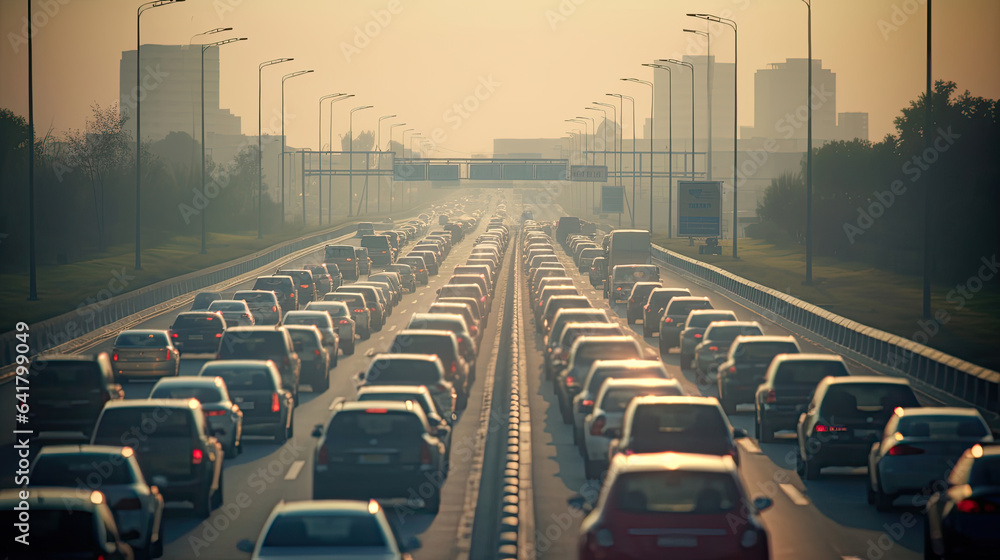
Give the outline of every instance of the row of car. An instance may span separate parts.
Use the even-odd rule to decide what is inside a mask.
[[[988,473],[1000,467],[1000,450],[995,445],[989,426],[976,409],[956,407],[923,407],[906,379],[851,375],[841,355],[802,353],[794,336],[766,336],[758,322],[738,320],[734,311],[715,309],[709,298],[693,296],[687,288],[664,287],[650,264],[615,265],[610,274],[612,285],[604,288],[613,305],[623,292],[628,294],[624,311],[629,324],[642,320],[644,337],[658,335],[661,356],[679,346],[681,367],[693,366],[699,383],[718,385],[720,408],[728,415],[735,414],[739,403],[753,403],[756,436],[763,444],[776,442],[776,432],[793,429],[797,438],[796,469],[805,480],[818,478],[825,466],[867,466],[867,500],[882,512],[889,509],[900,496],[915,495],[914,503],[926,501],[925,557],[989,555],[992,541],[985,538],[985,524],[1000,522],[1000,506]],[[636,416],[646,404],[643,397],[632,401],[620,430],[607,430],[607,420],[596,423],[600,429],[583,431],[588,477],[596,475],[603,463],[594,466],[591,448],[604,446],[607,437],[618,437],[609,449],[610,457],[623,450],[635,453],[659,451],[731,454],[735,462],[739,457],[725,435],[710,446],[703,428],[717,422],[714,413],[698,419],[673,405],[656,422]],[[678,439],[666,446],[663,431],[683,433],[682,418],[700,428],[698,450]],[[624,381],[614,380],[607,383],[592,408],[606,420],[609,392]],[[578,261],[588,243],[579,236],[568,236],[566,251]],[[637,425],[650,421],[654,439],[636,442]],[[581,557],[587,557],[601,546],[581,542]],[[567,347],[555,345],[557,355]],[[597,439],[603,429],[605,440]],[[612,407],[621,403],[612,398]],[[717,429],[719,436],[729,431]]]

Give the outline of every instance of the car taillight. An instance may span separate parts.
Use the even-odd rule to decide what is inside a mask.
[[[371,408],[364,411],[368,414],[386,414],[389,410],[385,408]]]
[[[343,319],[342,318],[339,322],[339,324],[343,325],[345,324],[349,324],[349,320]]]
[[[276,306],[272,306],[272,312],[276,312],[277,310]]]
[[[543,304],[544,303],[540,301],[538,304],[540,308]]]
[[[117,352],[113,353],[113,361],[118,361],[119,358]]]
[[[166,350],[165,360],[168,361],[170,361],[172,357],[170,350],[168,350],[170,349]]]
[[[427,442],[423,442],[421,446],[420,459],[421,465],[432,465],[432,459],[430,447]]]
[[[223,335],[223,333],[219,332],[220,333],[216,333],[215,336],[217,338],[221,338]]]
[[[971,498],[960,500],[956,505],[956,509],[961,512],[969,514],[990,513],[996,513],[1000,508],[995,504],[982,500]]]
[[[197,465],[201,464],[203,457],[203,453],[201,449],[192,449],[191,461],[192,465]]]
[[[365,311],[365,309],[354,309],[353,312],[356,313],[364,313]]]
[[[318,453],[317,460],[317,464],[325,465],[329,463],[329,455],[328,450],[325,444],[320,447]]]
[[[290,294],[290,297],[293,298],[295,297],[295,293],[294,292]]]
[[[710,345],[709,350],[714,352],[719,350],[717,346],[711,346]]]
[[[588,399],[581,401],[581,405],[584,407],[591,407],[594,405],[594,401],[589,399]]]
[[[923,454],[924,450],[918,447],[916,447],[911,445],[904,444],[900,445],[897,445],[891,448],[888,455],[895,456],[906,456]]]
[[[173,338],[177,338],[179,337],[178,333],[171,333],[171,337]]]
[[[307,284],[300,284],[300,288],[308,288],[311,287]]]
[[[735,374],[737,372],[737,368],[734,366],[730,366],[727,371],[730,373],[734,373]]]
[[[457,365],[455,361],[451,362],[451,366],[450,369],[452,373],[456,373],[457,371]]]
[[[314,355],[318,356],[320,355],[320,351],[317,349],[318,350],[314,350]]]
[[[352,259],[351,258],[347,258],[346,261],[348,262],[352,262]]]
[[[816,432],[846,432],[847,428],[844,426],[830,426],[822,424],[818,424],[814,427]]]
[[[385,251],[381,251],[381,254],[385,254],[387,252]]]
[[[120,500],[112,506],[112,510],[134,510],[141,509],[142,505],[140,500],[136,497],[132,497],[128,498],[124,498]]]
[[[567,386],[574,385],[575,383],[575,378],[571,376],[567,376],[565,382]]]
[[[595,418],[592,424],[590,432],[592,436],[603,436],[603,431],[606,425],[606,418],[603,416],[599,416]]]
[[[486,297],[484,296],[481,297],[481,302],[485,302],[486,301]]]
[[[271,406],[271,411],[276,413],[280,411],[280,407],[279,396],[277,392],[272,393]]]
[[[703,335],[700,333],[696,333],[692,336],[696,339],[701,339]],[[667,322],[669,321],[664,321]]]
[[[775,391],[772,389],[770,390],[769,390],[766,396],[765,402],[769,404],[773,404],[776,403],[776,395]]]
[[[219,410],[215,411],[205,411],[205,415],[208,416],[221,416],[226,414],[226,411],[222,410]]]
[[[475,325],[470,326],[471,335],[476,336],[478,333],[478,327]]]
[[[669,317],[665,317],[663,321],[665,323],[672,323],[673,321],[673,319]],[[694,336],[699,337],[699,335],[696,335]]]

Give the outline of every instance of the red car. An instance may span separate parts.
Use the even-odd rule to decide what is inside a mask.
[[[769,558],[768,534],[761,522],[759,512],[773,505],[770,498],[760,497],[750,500],[739,478],[737,468],[731,457],[680,453],[617,455],[613,460],[596,504],[590,507],[580,495],[570,500],[570,504],[589,512],[580,529],[578,556],[581,560],[598,560],[668,558],[679,560],[716,558],[765,560]]]

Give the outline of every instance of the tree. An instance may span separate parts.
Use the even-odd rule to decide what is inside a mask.
[[[762,222],[771,222],[787,235],[789,239],[799,243],[804,238],[805,222],[805,186],[801,174],[783,173],[777,179],[773,179],[770,186],[766,189],[758,204],[757,213]]]

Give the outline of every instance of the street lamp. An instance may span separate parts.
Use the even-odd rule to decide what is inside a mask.
[[[380,133],[382,120],[396,117],[396,114],[379,117],[377,124],[377,132],[376,151],[381,152]],[[381,175],[377,175],[377,212],[381,213]],[[381,171],[381,153],[377,158],[377,168]],[[366,210],[367,208],[367,195],[366,197]],[[391,197],[391,191],[390,193],[390,199]]]
[[[587,125],[589,124],[594,125],[594,119],[590,117],[579,116],[572,119],[566,119],[566,122],[570,122],[582,124],[584,125],[584,140],[581,149],[581,153],[583,164],[587,163],[585,152],[589,150],[587,139],[589,135],[592,144],[593,138]],[[581,206],[586,204],[586,197],[588,192],[592,192],[592,183],[588,181],[586,187],[585,191],[581,192]],[[593,151],[591,156],[593,160]]]
[[[706,37],[707,41],[706,68],[707,112],[707,128],[708,132],[707,141],[707,152],[706,179],[712,181],[712,138],[713,134],[712,121],[712,76],[714,72],[714,61],[711,57],[711,33],[704,31],[689,29],[683,29],[684,32]]]
[[[286,75],[282,77],[281,98],[281,155],[281,222],[283,227],[285,223],[285,149],[284,112],[284,93],[285,82],[289,79],[313,72],[313,69],[294,72]]]
[[[812,285],[812,192],[813,188],[812,175],[812,167],[813,151],[812,147],[813,133],[812,75],[813,68],[811,24],[811,0],[802,0],[807,7],[808,29],[807,38],[808,42],[807,103],[808,112],[807,135],[806,180],[806,240],[805,285]],[[931,5],[928,4],[928,11]]]
[[[330,107],[329,126],[328,135],[331,152],[333,152],[333,104],[337,102],[345,100],[354,97],[354,94],[346,94],[341,97],[330,100]],[[328,225],[332,220],[332,213],[333,209],[332,204],[332,199],[333,175],[330,176],[330,184],[328,190]],[[331,156],[331,171],[333,167],[332,153]]]
[[[737,195],[738,187],[737,183],[738,161],[738,65],[738,27],[734,20],[707,14],[687,14],[688,16],[706,20],[710,22],[721,23],[732,28],[734,32],[734,135],[733,164],[733,229],[732,233],[733,241],[733,259],[738,258],[738,245],[737,241],[738,231],[738,214]]]
[[[673,125],[672,124],[672,68],[668,66],[657,64],[647,63],[642,65],[645,66],[668,71],[668,118],[669,122],[668,129],[668,149],[669,153],[668,158],[668,197],[667,235],[668,239],[672,238],[673,198],[672,189],[673,185],[672,181],[673,161],[672,136]]]
[[[349,123],[349,197],[348,205],[349,217],[353,215],[353,209],[352,205],[353,199],[353,114],[358,111],[371,108],[374,106],[369,105],[367,106],[359,106],[350,110]]]
[[[151,9],[171,4],[183,2],[185,0],[154,0],[142,4],[137,8],[136,79],[135,99],[136,107],[136,185],[135,208],[135,261],[134,266],[135,270],[141,270],[141,212],[140,208],[141,178],[141,140],[141,112],[140,108],[142,93],[140,81],[141,25],[141,14]]]
[[[632,148],[632,200],[631,227],[635,229],[636,195],[636,178],[635,171],[636,167],[635,160],[636,149],[635,122],[635,99],[631,96],[614,93],[607,93],[606,95],[623,99],[629,99],[631,104],[633,141]],[[622,143],[625,138],[623,136]],[[624,113],[623,120],[624,122]]]
[[[219,41],[213,43],[202,45],[201,50],[201,136],[202,170],[201,176],[202,188],[202,194],[205,201],[204,206],[201,210],[201,254],[207,254],[206,233],[206,228],[207,198],[205,197],[206,185],[206,153],[205,136],[204,77],[204,55],[207,49],[215,46],[219,46],[235,42],[248,40],[246,38],[232,38]]]
[[[407,186],[407,202],[412,208],[412,200],[413,186],[408,183]],[[425,139],[420,132],[412,134],[410,139],[411,145],[411,158],[414,152],[412,148],[412,142],[416,139]],[[419,147],[419,141],[418,144]]]
[[[621,167],[619,146],[618,141],[618,129],[617,116],[618,112],[616,108],[613,104],[598,102],[591,102],[597,105],[610,108],[612,111],[612,120],[615,125],[615,129],[613,139],[613,149],[617,156],[613,160],[616,168],[616,172],[619,176],[617,178],[616,184],[620,183],[620,172]]]
[[[261,75],[263,67],[295,60],[292,58],[280,58],[260,63],[258,67],[258,151],[257,155],[258,163],[258,239],[262,239],[262,141],[261,137],[262,133],[261,124]]]
[[[321,96],[318,101],[318,143],[319,169],[320,173],[318,177],[318,198],[319,220],[318,225],[322,227],[322,193],[323,179],[322,172],[323,168],[322,147],[322,104],[324,100],[346,96],[346,93],[335,93]],[[306,218],[305,213],[305,205],[304,180],[303,183],[303,225],[305,225]],[[331,103],[331,114],[332,112],[332,101]],[[330,149],[333,149],[331,144]]]
[[[576,118],[589,121],[591,125],[590,143],[591,161],[591,165],[596,165],[596,121],[594,117],[586,116],[577,116]],[[595,182],[588,182],[588,189],[591,200],[591,210],[593,210],[595,193]]]
[[[390,177],[389,209],[389,211],[391,214],[393,210],[394,178],[394,169],[393,173]],[[392,123],[389,128],[389,147],[392,148],[392,132],[394,128],[407,125],[404,123]],[[395,150],[392,150],[394,154],[393,161],[393,168],[395,164],[396,155]]]
[[[691,72],[691,160],[691,180],[695,180],[695,95],[694,91],[695,75],[694,65],[691,63],[673,59],[662,59],[658,62],[665,62],[685,66],[689,68]]]
[[[650,118],[650,198],[649,205],[650,209],[649,220],[649,231],[652,236],[653,230],[653,149],[654,129],[653,114],[655,96],[654,95],[654,87],[652,82],[631,77],[629,78],[622,78],[619,80],[646,85],[650,87],[651,95]]]
[[[404,130],[401,135],[401,146],[403,153],[403,158],[406,158],[406,146],[407,146],[405,137],[405,133],[414,131],[417,129],[411,128]],[[412,156],[412,150],[411,152],[411,158]]]

